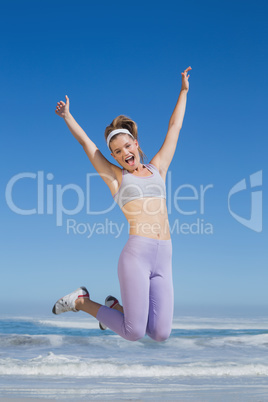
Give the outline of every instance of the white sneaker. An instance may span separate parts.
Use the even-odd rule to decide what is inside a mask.
[[[114,297],[110,295],[106,297],[105,302],[105,306],[112,308],[116,306],[118,304],[119,304],[118,300]],[[102,330],[106,330],[107,328],[108,327],[104,324],[100,322],[99,323],[99,328]]]
[[[69,311],[77,312],[80,310],[75,309],[75,300],[81,297],[84,298],[89,298],[89,294],[88,290],[84,287],[81,287],[79,288],[73,292],[63,297],[57,301],[53,307],[52,312],[57,315]]]

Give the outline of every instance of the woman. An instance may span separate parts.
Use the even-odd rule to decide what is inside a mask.
[[[115,200],[122,210],[129,224],[129,238],[121,253],[118,264],[118,272],[122,301],[122,307],[114,297],[108,296],[104,306],[92,301],[86,288],[82,287],[58,300],[52,310],[55,315],[68,311],[83,311],[97,318],[102,329],[109,328],[127,340],[134,341],[143,337],[146,333],[153,339],[157,341],[164,341],[170,336],[173,314],[172,253],[172,246],[169,228],[166,201],[165,178],[170,164],[174,155],[185,112],[187,95],[189,89],[188,72],[192,67],[188,67],[182,74],[182,85],[178,100],[169,122],[167,135],[161,148],[148,164],[143,163],[144,154],[139,146],[137,134],[137,126],[134,121],[123,115],[118,116],[105,130],[105,138],[112,156],[121,167],[109,162],[73,118],[69,111],[69,99],[66,94],[66,104],[62,101],[58,102],[55,112],[64,119],[71,132],[83,147],[91,162],[94,167],[108,186]]]

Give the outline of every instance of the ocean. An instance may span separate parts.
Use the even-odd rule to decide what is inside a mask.
[[[0,317],[0,400],[11,398],[46,398],[71,401],[84,399],[91,400],[157,400],[252,401],[268,401],[268,324],[267,315],[232,315],[179,315],[175,316],[171,336],[166,342],[158,343],[146,337],[136,342],[126,341],[109,330],[103,331],[99,330],[97,321],[84,313],[66,313],[59,316],[48,315],[24,316],[6,315]]]

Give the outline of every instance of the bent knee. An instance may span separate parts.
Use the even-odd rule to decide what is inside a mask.
[[[127,331],[124,337],[126,339],[130,341],[137,341],[141,339],[145,336],[145,330],[134,329],[130,331]]]
[[[149,334],[150,337],[154,340],[158,342],[162,342],[168,339],[171,333],[171,330],[158,330]]]

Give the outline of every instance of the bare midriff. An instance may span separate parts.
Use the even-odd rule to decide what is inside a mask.
[[[131,201],[127,203],[122,207],[122,211],[127,219],[129,226],[129,234],[133,235],[137,235],[141,236],[148,237],[160,240],[169,240],[170,236],[168,216],[166,204],[166,200],[164,198],[149,197],[145,198],[141,198]]]

